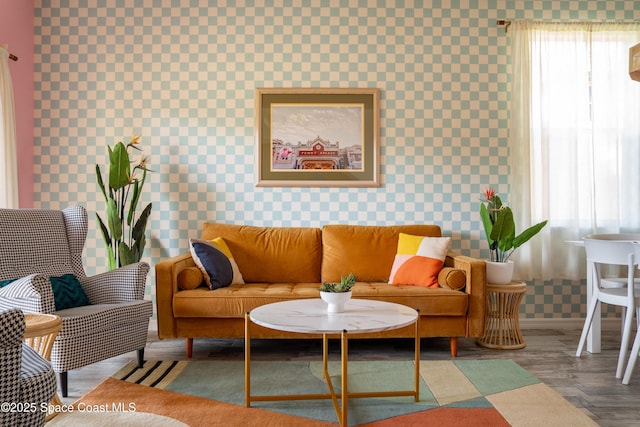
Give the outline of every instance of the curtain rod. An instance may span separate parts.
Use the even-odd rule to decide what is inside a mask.
[[[497,20],[497,23],[495,23],[499,26],[504,26],[505,32],[506,34],[508,30],[508,28],[511,24],[511,21],[505,20]]]
[[[10,53],[9,54],[9,59],[13,60],[14,61],[18,61],[18,57]]]

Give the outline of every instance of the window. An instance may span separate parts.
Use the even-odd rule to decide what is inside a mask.
[[[525,279],[577,278],[585,274],[566,242],[594,233],[640,232],[640,83],[631,80],[628,74],[629,48],[640,41],[640,24],[598,24],[514,23],[510,29],[512,48],[513,83],[510,135],[511,165],[511,192],[522,194],[515,212],[524,212],[517,222],[524,225],[548,219],[549,223],[541,239],[532,242],[529,249],[519,253],[521,263],[525,264],[520,276]]]

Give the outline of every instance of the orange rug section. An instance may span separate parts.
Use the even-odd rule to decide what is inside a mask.
[[[170,417],[180,421],[192,427],[218,426],[225,427],[258,425],[268,427],[297,427],[301,426],[310,427],[335,426],[335,423],[326,422],[283,414],[277,412],[264,410],[257,408],[248,408],[208,399],[153,388],[118,380],[112,378],[108,378],[75,403],[76,407],[79,402],[89,405],[109,405],[123,403],[125,408],[130,403],[135,403],[135,411],[140,412],[146,412]]]
[[[490,408],[437,408],[426,411],[404,415],[361,425],[360,427],[399,427],[449,426],[462,427],[510,427],[511,425],[499,414],[497,410]]]

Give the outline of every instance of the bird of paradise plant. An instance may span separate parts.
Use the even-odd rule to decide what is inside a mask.
[[[520,234],[516,236],[515,231],[515,225],[512,211],[510,207],[504,205],[494,188],[489,187],[484,191],[485,198],[480,208],[480,214],[483,224],[485,233],[491,254],[491,261],[496,262],[506,262],[516,249],[529,240],[544,228],[548,221],[546,220],[528,228]]]
[[[150,202],[136,219],[136,210],[145,181],[148,168],[148,158],[142,154],[139,161],[132,169],[129,150],[141,150],[138,146],[141,136],[134,136],[126,146],[123,142],[119,142],[112,148],[108,145],[109,164],[108,184],[105,188],[100,166],[96,164],[97,183],[105,199],[106,205],[106,224],[97,212],[96,216],[108,251],[108,269],[111,270],[140,261],[146,244],[145,231],[152,206]],[[141,179],[135,175],[139,170],[142,174]]]

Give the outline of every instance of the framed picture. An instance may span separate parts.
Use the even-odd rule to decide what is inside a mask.
[[[284,89],[256,89],[256,166],[257,186],[340,187],[379,187],[379,157],[378,153],[379,125],[379,89],[369,89],[304,89],[300,88]]]

